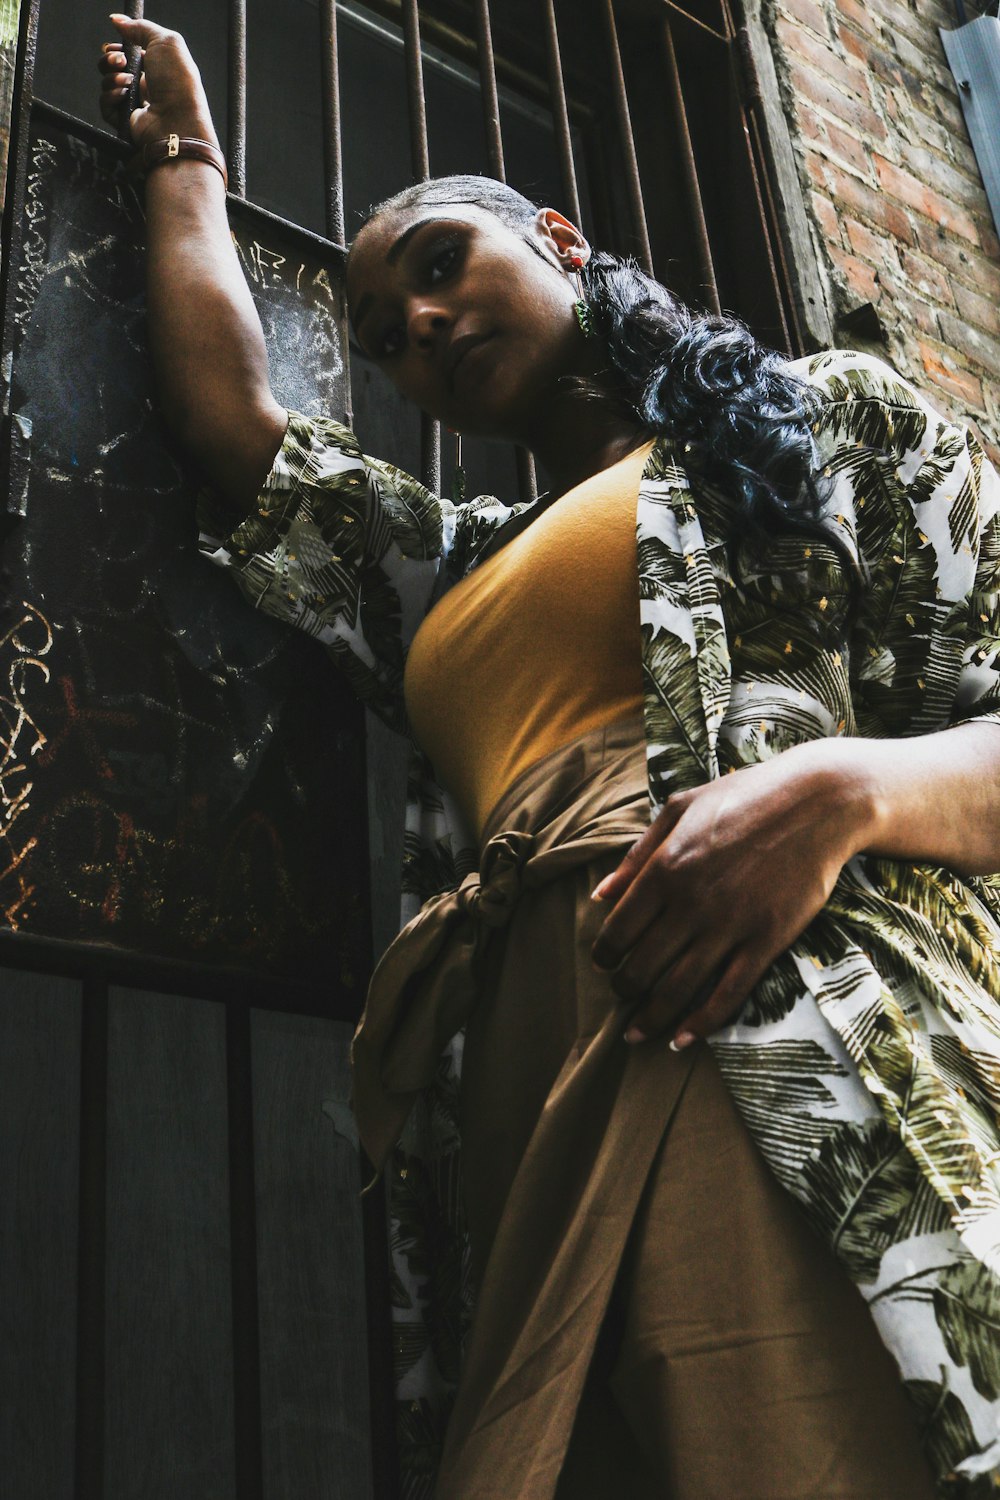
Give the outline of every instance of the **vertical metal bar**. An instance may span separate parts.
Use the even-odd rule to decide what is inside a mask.
[[[565,207],[569,216],[579,225],[582,217],[574,161],[566,95],[562,67],[554,0],[544,0],[548,68],[550,97]]]
[[[228,44],[228,163],[229,191],[243,199],[246,194],[246,0],[230,0]]]
[[[227,1106],[229,1138],[229,1186],[233,1352],[233,1403],[236,1491],[241,1500],[262,1500],[262,1452],[259,1326],[251,1039],[249,1006],[232,1000],[226,1009]]]
[[[326,234],[328,238],[342,245],[345,239],[340,92],[336,0],[322,0],[320,10],[321,30],[323,141]]]
[[[30,119],[37,45],[40,0],[28,0],[21,8],[11,91],[11,107],[2,218],[0,225],[0,285],[3,308],[2,354],[9,381],[13,374],[10,366],[17,337],[16,292],[27,220],[25,213],[29,159]],[[3,402],[3,419],[0,431],[0,471],[5,499],[0,505],[0,541],[24,510],[13,497],[26,495],[30,472],[28,444],[18,440],[22,430],[10,417],[11,391],[8,383],[0,379]],[[7,607],[7,577],[0,575],[0,611]]]
[[[105,1282],[106,1246],[106,1190],[108,1001],[106,975],[95,974],[83,980],[80,1062],[81,1066],[78,1262],[77,1285],[76,1500],[100,1500],[104,1493],[105,1443],[106,1311]]]
[[[613,0],[603,0],[620,152],[625,170],[625,178],[634,234],[638,244],[638,259],[647,273],[653,275],[652,258],[624,74],[613,4]]]
[[[518,446],[515,451],[519,494],[521,502],[530,503],[537,499],[538,491],[533,456],[529,450]]]
[[[424,82],[421,50],[418,0],[402,0],[402,26],[403,30],[411,161],[411,167],[414,178],[421,181],[427,180],[430,174]]]
[[[478,53],[484,126],[488,161],[491,174],[502,182],[506,182],[494,54],[492,40],[489,0],[476,0],[476,18]]]
[[[691,228],[705,303],[715,314],[721,312],[721,307],[697,170],[690,133],[670,21],[665,19],[663,25],[664,50],[676,133],[677,152],[686,190]]]
[[[804,343],[791,288],[791,281],[766,165],[767,159],[757,115],[757,107],[762,99],[748,33],[744,27],[737,30],[728,0],[720,0],[725,31],[730,40],[730,75],[737,99],[751,182],[758,209],[762,237],[779,321],[786,351],[794,355],[804,353]]]
[[[424,81],[420,37],[418,0],[403,0],[402,10],[411,164],[414,179],[424,181],[428,179],[430,172]],[[421,418],[421,478],[426,487],[439,494],[441,486],[441,435],[440,424],[423,412]]]

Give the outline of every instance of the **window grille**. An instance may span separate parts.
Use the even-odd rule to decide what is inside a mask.
[[[394,1483],[385,1229],[376,1193],[357,1206],[358,1168],[343,1094],[325,1100],[320,1124],[295,1117],[291,1079],[320,1064],[339,1077],[367,966],[367,893],[351,890],[339,863],[363,864],[363,737],[359,714],[320,672],[310,641],[286,645],[220,584],[188,582],[183,508],[193,485],[157,428],[139,343],[138,202],[120,171],[128,150],[95,123],[96,49],[107,37],[106,0],[24,0],[4,226],[3,365],[8,383],[4,559],[26,612],[0,640],[0,682],[21,683],[3,710],[0,752],[0,954],[8,997],[0,1014],[0,1091],[27,1134],[38,1115],[52,1121],[47,1159],[61,1162],[20,1226],[38,1271],[16,1310],[25,1358],[2,1406],[13,1431],[45,1433],[7,1463],[13,1494],[74,1493],[79,1500],[173,1499],[181,1459],[193,1493],[262,1500],[282,1483],[308,1499],[335,1482],[345,1500],[391,1497]],[[231,221],[268,331],[279,395],[354,413],[364,443],[448,489],[452,457],[435,423],[411,415],[376,370],[359,366],[348,384],[342,285],[345,243],[366,204],[410,180],[458,170],[488,172],[579,220],[597,245],[635,257],[692,304],[737,312],[771,346],[803,353],[766,170],[760,96],[736,0],[160,0],[151,17],[185,33],[200,64],[229,161]],[[137,1278],[144,1263],[199,1298],[176,1409],[156,1327],[145,1350]],[[467,442],[470,492],[531,495],[537,482],[527,455]],[[313,1342],[281,1343],[300,1297],[318,1299]],[[77,452],[78,407],[99,427],[112,398],[129,417]],[[338,1213],[307,1226],[289,1263],[282,1236],[334,1192]],[[366,1460],[344,1469],[345,1423],[368,1422]],[[0,1246],[0,1282],[24,1278],[24,1252]],[[20,1203],[16,1162],[0,1155],[0,1196]],[[361,1353],[334,1324],[368,1308]],[[72,529],[88,506],[101,522],[93,535]],[[209,1161],[199,1187],[176,1165]],[[278,857],[284,816],[299,847]],[[285,901],[281,931],[260,891]],[[171,749],[184,738],[190,752],[181,778]],[[117,360],[127,367],[113,390],[103,375]],[[226,852],[234,821],[248,842]],[[275,1158],[276,1135],[296,1159]]]

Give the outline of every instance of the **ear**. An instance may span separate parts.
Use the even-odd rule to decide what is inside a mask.
[[[564,265],[573,254],[579,256],[585,265],[591,252],[589,244],[581,230],[557,210],[546,206],[538,211],[535,221],[539,236],[560,264]]]

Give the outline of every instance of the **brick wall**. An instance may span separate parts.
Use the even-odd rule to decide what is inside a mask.
[[[770,0],[769,26],[779,80],[833,313],[836,342],[879,351],[943,409],[973,424],[1000,459],[1000,246],[937,28],[956,26],[954,9],[940,0]],[[866,303],[875,308],[883,337],[870,316],[857,327],[843,317]]]

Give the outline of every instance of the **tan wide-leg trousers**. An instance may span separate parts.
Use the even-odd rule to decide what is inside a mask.
[[[662,1041],[627,1047],[610,986],[590,965],[589,949],[601,917],[588,893],[621,856],[603,854],[540,888],[522,892],[508,926],[490,942],[482,991],[467,1027],[462,1087],[463,1160],[473,1256],[481,1291],[471,1348],[446,1449],[439,1500],[762,1500],[932,1500],[933,1488],[894,1366],[878,1339],[861,1296],[771,1176],[726,1091],[707,1044],[676,1055]],[[592,740],[584,765],[540,767],[519,782],[492,820],[492,827],[536,828],[554,804],[566,808],[576,776],[592,799],[595,768],[618,765],[616,815],[631,807],[639,830],[646,816],[641,743],[628,748],[612,735]]]

